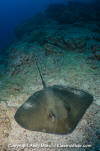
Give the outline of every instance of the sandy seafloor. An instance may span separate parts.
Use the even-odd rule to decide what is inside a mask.
[[[40,26],[35,32],[39,33],[43,40],[45,33],[47,39],[52,41],[46,43],[45,45],[41,45],[39,40],[30,43],[28,42],[29,36],[23,37],[25,38],[15,40],[12,44],[10,44],[6,51],[6,58],[3,59],[3,63],[0,64],[1,71],[0,76],[0,151],[33,151],[31,150],[40,151],[86,151],[90,150],[92,151],[99,150],[100,144],[100,60],[92,59],[88,59],[88,57],[93,55],[90,49],[92,44],[96,47],[99,42],[92,38],[96,34],[87,26],[81,26],[77,25],[74,27],[70,25],[66,26],[58,25],[45,26],[47,27]],[[14,119],[14,115],[19,106],[28,99],[28,97],[38,90],[40,90],[42,87],[39,75],[33,60],[34,52],[38,52],[40,65],[42,61],[42,67],[43,75],[47,85],[61,84],[62,85],[76,87],[87,91],[94,96],[94,100],[90,107],[89,107],[81,120],[73,132],[69,134],[63,135],[58,135],[45,133],[26,130],[18,125]],[[74,43],[72,39],[70,43],[71,44],[70,48],[65,45],[61,40],[63,36],[70,40],[70,37],[74,39]],[[67,148],[62,145],[74,145],[72,144],[83,145],[91,145],[91,147],[67,147]],[[27,147],[27,143],[29,145],[33,144],[39,146],[35,148]],[[56,40],[59,45],[54,46],[52,42]],[[73,47],[75,41],[79,46],[77,46],[74,50]],[[60,55],[52,51],[61,51]],[[46,57],[44,54],[46,50],[48,54]],[[83,44],[84,40],[88,45]],[[15,148],[13,145],[17,146],[19,148]],[[42,144],[45,147],[40,147]],[[23,150],[22,146],[26,147]],[[42,33],[39,32],[42,30]],[[59,33],[58,35],[55,33]],[[49,145],[49,147],[45,146]]]

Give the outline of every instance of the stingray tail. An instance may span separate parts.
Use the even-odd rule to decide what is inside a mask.
[[[46,84],[43,78],[42,74],[38,65],[38,61],[36,56],[35,59],[35,60],[38,71],[42,82],[43,88],[46,88]]]

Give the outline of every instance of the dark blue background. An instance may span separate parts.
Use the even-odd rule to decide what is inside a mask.
[[[14,30],[17,25],[21,23],[25,20],[29,18],[34,14],[41,11],[44,11],[48,4],[51,3],[59,2],[64,3],[65,1],[65,4],[68,0],[0,0],[0,48],[2,48],[3,47],[13,39],[14,31]],[[93,1],[91,0],[77,0],[80,1]],[[69,0],[70,1],[72,0]]]

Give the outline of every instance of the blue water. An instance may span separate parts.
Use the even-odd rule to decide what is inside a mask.
[[[63,2],[66,0],[57,0],[59,1],[55,0],[0,0],[0,48],[4,46],[6,44],[11,40],[13,39],[14,31],[14,30],[17,25],[21,23],[25,20],[29,18],[36,13],[42,11],[46,8],[49,3],[56,2],[56,1],[59,2]]]
[[[29,18],[34,15],[34,14],[38,12],[42,12],[47,8],[48,4],[53,3],[66,3],[69,1],[67,0],[0,0],[0,48],[2,48],[6,46],[12,39],[13,41],[14,35],[14,31],[17,25],[21,24],[25,20]],[[90,2],[94,0],[76,0],[79,1]],[[68,0],[71,1],[73,0]]]
[[[99,150],[100,143],[99,138],[100,134],[98,117],[95,116],[99,114],[99,100],[100,96],[99,92],[100,88],[99,86],[100,76],[100,0],[0,0],[0,106],[3,102],[2,110],[1,119],[2,126],[1,124],[2,136],[2,140],[9,136],[13,139],[10,135],[11,125],[12,116],[15,110],[21,102],[35,91],[35,89],[40,88],[40,81],[38,73],[36,69],[35,63],[39,63],[40,70],[43,74],[43,78],[47,81],[48,86],[50,85],[59,84],[69,86],[74,86],[81,89],[81,88],[88,92],[92,94],[95,99],[93,105],[91,109],[87,114],[86,123],[88,120],[88,125],[80,125],[84,127],[79,135],[84,132],[85,139],[81,137],[83,144],[92,144],[91,150]],[[15,143],[19,140],[21,141],[20,136],[20,128],[18,134],[15,138],[16,138]],[[71,141],[75,144],[78,140],[74,140],[75,136],[67,142]],[[10,118],[11,114],[11,119],[8,123],[4,120]],[[4,134],[5,126],[7,129],[7,134],[8,135]],[[18,131],[13,129],[12,134]],[[11,108],[13,112],[9,112],[9,108]],[[32,139],[27,137],[28,142]],[[23,136],[26,135],[26,130],[23,134]],[[66,137],[61,141],[65,142]],[[57,143],[58,145],[60,143],[58,138]],[[68,3],[69,1],[73,1],[72,3]],[[87,3],[95,2],[91,4],[87,4]],[[49,136],[47,140],[49,143]],[[51,138],[50,143],[52,144]],[[10,46],[10,42],[12,43]],[[6,112],[8,113],[6,116]],[[89,130],[87,134],[87,130]],[[2,147],[1,143],[0,147]]]

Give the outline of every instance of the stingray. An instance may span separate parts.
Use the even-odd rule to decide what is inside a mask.
[[[59,85],[47,86],[44,80],[37,61],[36,59],[36,65],[40,75],[42,81],[43,89],[40,90],[36,92],[31,96],[20,106],[16,112],[14,117],[17,123],[22,127],[28,130],[35,131],[50,133],[59,134],[67,134],[73,131],[79,122],[86,111],[88,107],[89,107],[93,100],[93,96],[87,92],[86,91],[75,88]]]

